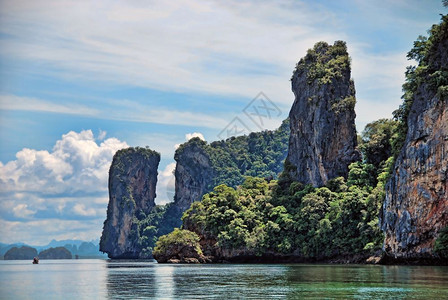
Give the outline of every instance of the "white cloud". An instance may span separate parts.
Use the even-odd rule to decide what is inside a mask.
[[[56,103],[35,98],[27,97],[22,97],[14,95],[0,95],[0,109],[5,110],[18,110],[35,111],[48,112],[70,114],[89,116],[93,116],[99,113],[97,110],[81,105],[72,104],[68,103],[60,104]]]
[[[60,240],[71,239],[90,240],[99,238],[101,235],[103,219],[96,219],[79,221],[75,220],[54,219],[51,218],[47,219],[41,219],[29,221],[11,221],[0,219],[0,235],[3,243],[12,243],[21,241],[33,245],[45,245],[52,239]]]
[[[107,131],[104,131],[100,129],[97,139],[101,141],[104,140],[107,134]]]
[[[113,156],[117,150],[128,147],[127,142],[122,142],[115,138],[109,138],[98,145],[91,130],[87,130],[77,133],[72,131],[63,135],[61,140],[57,141],[51,153],[45,150],[23,149],[16,154],[17,159],[0,166],[0,185],[2,192],[24,192],[29,193],[36,192],[49,195],[62,194],[73,194],[79,192],[99,192],[107,190],[108,171]]]
[[[205,141],[205,139],[202,133],[194,132],[192,133],[187,133],[185,136],[186,140],[188,141],[193,138],[197,137],[204,141]]]
[[[26,218],[34,214],[35,212],[36,211],[29,210],[27,204],[19,204],[12,209],[12,210],[15,216],[21,218]]]
[[[387,3],[351,1],[345,4],[350,11],[358,11],[360,15],[340,15],[346,11],[336,5],[322,5],[310,2],[285,0],[278,2],[240,1],[210,1],[205,3],[193,0],[157,3],[128,1],[124,2],[63,0],[57,2],[50,0],[26,1],[1,1],[0,18],[0,32],[9,37],[2,39],[0,53],[5,59],[26,62],[33,61],[49,67],[38,70],[40,75],[48,75],[73,81],[102,82],[176,92],[196,92],[207,94],[243,97],[249,99],[263,91],[286,112],[293,102],[289,79],[295,64],[316,41],[347,40],[353,61],[353,73],[360,100],[371,101],[370,97],[391,101],[400,96],[405,63],[404,50],[391,47],[386,39],[381,46],[372,45],[381,41],[380,30],[395,33],[396,38],[412,32],[412,38],[424,33],[433,21],[427,16],[441,5],[404,1]],[[233,117],[204,114],[158,106],[157,100],[149,99],[145,105],[123,99],[118,100],[119,106],[107,101],[107,106],[96,109],[82,105],[53,103],[45,100],[8,97],[0,106],[9,109],[39,110],[79,114],[112,120],[200,126],[223,129]],[[429,8],[422,18],[416,18],[421,8]],[[394,39],[394,34],[383,38]]]
[[[73,210],[75,213],[81,216],[96,216],[96,212],[95,209],[91,208],[86,208],[84,204],[80,203],[78,203],[74,205]]]
[[[220,114],[215,113],[212,117],[208,114],[199,112],[182,111],[146,104],[141,104],[134,101],[124,100],[107,99],[107,105],[103,105],[101,109],[95,109],[81,105],[61,104],[37,98],[22,97],[15,95],[0,95],[0,110],[9,110],[32,111],[46,112],[77,115],[93,117],[99,119],[118,121],[177,125],[198,126],[213,128],[221,128],[226,125],[227,114]],[[97,139],[101,140],[105,137],[106,133],[101,131]]]
[[[191,139],[195,137],[197,137],[204,141],[205,141],[205,139],[202,133],[194,132],[193,133],[189,133],[185,134],[185,141],[189,141]],[[174,149],[177,150],[181,144],[180,143],[176,143],[175,145],[174,143]]]
[[[218,1],[204,2],[186,0],[166,3],[147,3],[98,1],[94,3],[85,1],[66,1],[57,2],[51,1],[9,1],[2,4],[2,32],[10,37],[0,49],[3,56],[27,61],[29,60],[49,63],[55,68],[40,71],[70,79],[99,80],[108,82],[173,91],[195,91],[218,94],[231,94],[252,97],[262,90],[278,99],[283,95],[289,96],[288,79],[296,60],[315,42],[322,39],[335,39],[335,35],[321,32],[311,25],[317,20],[328,25],[335,21],[331,13],[323,11],[312,11],[305,4],[286,1],[279,3],[240,2],[234,1],[224,4]],[[278,94],[279,89],[286,88],[286,93]]]
[[[102,223],[106,217],[108,178],[108,172],[113,156],[117,150],[128,147],[127,143],[114,138],[109,138],[97,143],[91,130],[86,130],[78,133],[71,131],[64,135],[55,144],[52,151],[29,149],[25,148],[16,154],[16,159],[0,165],[0,222],[10,229],[1,228],[1,235],[2,241],[24,241],[30,243],[34,240],[44,244],[53,238],[83,238],[88,240],[99,237]],[[86,228],[85,224],[95,224],[93,228]]]
[[[157,187],[157,191],[156,204],[164,204],[173,201],[175,188],[175,181],[174,172],[176,165],[174,162],[167,165],[163,171],[159,172],[158,177]]]

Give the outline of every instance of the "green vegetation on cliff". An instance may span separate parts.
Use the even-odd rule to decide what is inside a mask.
[[[178,259],[183,259],[182,255],[187,254],[187,258],[198,258],[202,256],[202,251],[199,243],[200,237],[196,233],[186,230],[182,230],[177,228],[172,232],[163,236],[158,240],[155,248],[154,249],[153,254],[158,260],[164,262],[168,259],[175,257]],[[180,257],[176,256],[180,254]]]
[[[249,135],[228,138],[227,140],[217,141],[208,144],[198,138],[194,138],[180,146],[176,151],[175,155],[179,156],[187,144],[194,143],[205,150],[209,157],[216,176],[212,178],[211,183],[207,188],[207,192],[212,190],[216,185],[225,184],[232,187],[240,185],[244,180],[245,176],[269,177],[276,178],[283,168],[283,163],[287,154],[289,135],[289,119],[286,119],[277,130],[268,130],[250,133]]]
[[[235,187],[243,183],[245,176],[254,176],[270,178],[277,178],[282,169],[283,163],[287,153],[289,134],[289,120],[284,120],[278,130],[257,132],[244,136],[232,137],[224,141],[217,141],[209,144],[198,138],[194,138],[183,144],[176,150],[175,159],[177,160],[186,147],[194,144],[205,151],[209,157],[215,174],[205,192],[211,191],[213,187],[222,184]],[[155,206],[149,214],[140,213],[134,219],[135,229],[133,233],[137,238],[139,248],[142,250],[140,257],[150,257],[158,237],[170,233],[173,229],[182,225],[181,218],[183,211],[176,207],[176,203],[170,203],[164,206]],[[196,166],[192,163],[189,169],[194,171]],[[192,176],[203,176],[199,171]],[[191,161],[184,161],[185,165]]]
[[[151,258],[153,250],[156,244],[158,237],[172,232],[175,227],[179,227],[181,224],[180,218],[182,213],[176,209],[173,203],[170,203],[165,205],[157,205],[146,215],[142,212],[133,220],[136,230],[132,233],[135,234],[139,249],[141,249],[140,258]]]
[[[414,47],[407,54],[408,59],[417,61],[418,66],[408,66],[405,74],[406,78],[403,88],[403,102],[398,109],[393,112],[394,117],[398,122],[397,138],[393,146],[393,152],[396,157],[402,148],[405,141],[408,128],[408,118],[413,102],[414,98],[418,93],[423,83],[428,84],[431,90],[437,93],[438,98],[443,100],[448,98],[448,70],[440,65],[441,57],[447,54],[439,52],[437,47],[445,42],[448,38],[448,15],[442,15],[442,20],[440,24],[434,24],[428,32],[429,37],[419,36],[414,43]]]
[[[378,226],[378,215],[384,196],[384,187],[392,159],[390,158],[396,122],[389,120],[380,120],[367,125],[362,135],[363,161],[352,163],[349,167],[349,174],[346,181],[342,176],[329,181],[326,186],[317,188],[294,181],[288,176],[289,172],[283,172],[278,180],[267,180],[262,178],[246,177],[244,182],[236,189],[225,185],[216,186],[214,191],[204,195],[202,201],[193,203],[190,209],[186,211],[183,217],[184,228],[195,232],[205,240],[216,241],[215,248],[221,253],[241,250],[247,255],[261,255],[268,253],[301,257],[311,259],[325,259],[356,254],[369,255],[380,249],[383,240],[383,236]],[[285,170],[292,167],[286,163]]]
[[[344,72],[350,64],[350,59],[347,53],[347,47],[345,41],[336,41],[332,47],[329,47],[328,43],[322,41],[315,44],[313,48],[308,50],[306,56],[297,63],[295,73],[298,72],[305,71],[307,75],[307,81],[310,85],[314,80],[318,80],[318,84],[327,84],[331,82],[333,78],[342,77]],[[328,52],[327,49],[331,49]]]
[[[445,228],[441,230],[437,239],[435,243],[434,250],[434,252],[442,258],[444,258],[448,259],[448,227],[445,227]]]
[[[244,183],[237,189],[221,185],[215,188],[213,192],[206,194],[201,202],[195,202],[183,217],[184,227],[194,231],[204,237],[218,241],[216,247],[227,249],[244,249],[257,256],[267,252],[300,256],[306,258],[330,258],[334,256],[369,253],[381,247],[382,235],[378,227],[378,212],[382,199],[384,182],[382,180],[377,186],[355,185],[347,184],[342,177],[330,181],[327,187],[315,188],[309,185],[304,186],[297,182],[291,182],[284,191],[275,180],[268,182],[260,178],[247,177]],[[351,170],[358,168],[363,172],[363,167],[353,164]]]

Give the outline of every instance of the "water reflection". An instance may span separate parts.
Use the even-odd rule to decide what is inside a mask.
[[[106,283],[108,299],[134,299],[137,297],[153,298],[157,296],[156,291],[157,284],[155,268],[154,269],[155,263],[151,262],[145,262],[107,261],[107,281]]]
[[[448,297],[448,269],[444,267],[375,266],[355,265],[162,265],[151,262],[108,262],[107,283],[108,295],[109,299],[132,299],[140,297],[159,299],[203,299],[207,298],[226,299],[240,298],[255,299],[263,299],[338,298],[386,299],[392,297],[399,299],[423,298],[442,299]]]
[[[174,273],[175,267],[171,265],[157,265],[155,269],[155,277],[156,293],[156,297],[162,299],[168,299],[173,298],[176,288],[174,280]]]
[[[30,261],[0,261],[0,299],[134,299],[138,298],[157,299],[231,299],[240,298],[253,299],[350,298],[375,299],[448,299],[448,267],[337,265],[172,265],[163,265],[148,261],[60,260],[62,261],[43,261],[38,265],[32,265]]]
[[[38,265],[33,265],[30,260],[21,260],[17,261],[0,261],[0,299],[79,299],[83,298],[98,299],[103,299],[106,297],[105,292],[105,286],[106,270],[104,266],[104,261],[98,260],[41,260]]]

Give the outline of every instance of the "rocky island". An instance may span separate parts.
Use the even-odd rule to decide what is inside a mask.
[[[448,73],[447,59],[448,55],[447,16],[443,16],[440,24],[434,25],[428,38],[420,38],[407,56],[418,61],[418,66],[407,68],[402,106],[394,113],[394,119],[381,119],[368,124],[359,136],[355,127],[355,84],[351,76],[350,60],[345,42],[337,41],[332,45],[320,41],[297,63],[291,81],[295,98],[288,118],[277,130],[260,132],[210,143],[195,138],[182,145],[175,152],[175,201],[165,206],[154,205],[156,179],[159,156],[148,149],[129,149],[117,153],[111,166],[109,181],[110,199],[100,249],[113,258],[142,258],[154,256],[159,262],[184,263],[227,262],[356,262],[448,264],[448,199],[447,195],[448,119],[447,109]]]

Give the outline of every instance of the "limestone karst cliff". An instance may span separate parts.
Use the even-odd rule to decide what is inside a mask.
[[[160,159],[160,154],[147,148],[138,148],[129,148],[118,151],[114,156],[109,172],[109,202],[107,212],[107,218],[104,223],[103,231],[100,243],[100,251],[107,253],[110,258],[138,258],[142,249],[139,242],[138,217],[147,215],[155,205],[154,200],[156,196],[157,170]]]
[[[357,139],[355,124],[355,89],[351,74],[350,61],[345,42],[337,41],[332,45],[322,42],[317,43],[297,65],[292,77],[292,90],[295,96],[294,102],[289,114],[291,130],[287,160],[289,165],[287,170],[293,179],[303,183],[315,186],[323,186],[329,180],[340,176],[347,177],[349,164],[359,159],[359,153],[356,149]]]
[[[417,60],[420,64],[415,68],[408,69],[407,78],[407,83],[404,87],[405,93],[404,114],[407,119],[407,132],[403,147],[397,158],[391,177],[386,187],[386,196],[382,208],[381,226],[385,234],[384,250],[390,257],[400,260],[414,260],[434,258],[433,248],[440,231],[448,225],[448,68],[448,17],[444,16],[441,24],[432,27],[428,41],[424,40],[414,44],[415,48],[407,56]]]
[[[182,212],[188,209],[193,201],[199,201],[204,193],[208,191],[212,182],[212,180],[216,173],[212,166],[212,162],[209,155],[206,150],[206,143],[198,138],[194,138],[180,147],[176,152],[174,158],[176,162],[175,175],[175,206]]]

